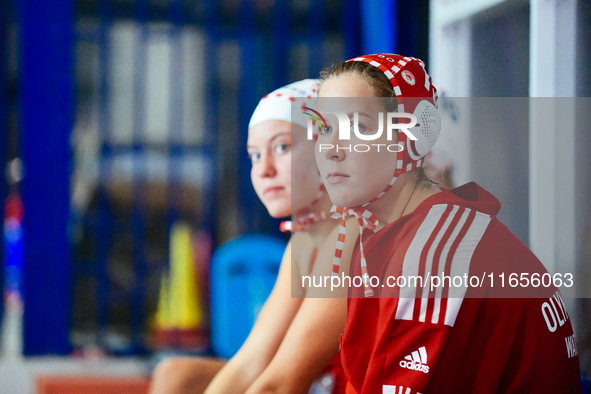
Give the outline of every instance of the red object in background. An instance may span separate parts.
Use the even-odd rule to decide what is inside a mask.
[[[193,241],[194,255],[194,265],[200,293],[200,301],[202,304],[203,317],[204,319],[200,328],[202,338],[208,345],[210,342],[210,270],[211,257],[213,246],[213,240],[211,236],[206,230],[198,230]]]
[[[153,333],[153,339],[156,346],[163,349],[182,349],[194,351],[203,351],[209,348],[209,328],[197,329],[164,329],[156,328]]]
[[[23,218],[24,212],[24,207],[21,200],[20,196],[18,192],[11,192],[7,198],[6,198],[4,210],[4,222],[10,219],[13,219],[21,223]]]
[[[37,378],[37,393],[40,394],[144,394],[148,393],[149,385],[149,379],[141,377],[131,378],[133,377],[83,376],[43,376]]]
[[[21,290],[21,275],[23,266],[24,254],[22,223],[24,212],[24,207],[18,191],[11,191],[6,199],[4,209],[3,232],[5,281],[3,284],[5,293],[5,297],[16,297],[19,303],[22,303]]]

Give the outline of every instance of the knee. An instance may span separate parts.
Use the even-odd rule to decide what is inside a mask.
[[[189,360],[184,358],[167,358],[158,363],[152,375],[151,387],[150,394],[179,394],[184,393],[191,389],[191,379],[195,373]]]

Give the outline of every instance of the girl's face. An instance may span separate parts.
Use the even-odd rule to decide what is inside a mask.
[[[328,125],[328,132],[321,131],[316,145],[315,154],[318,168],[331,200],[336,206],[352,207],[364,204],[382,192],[392,179],[396,164],[396,153],[388,151],[387,146],[397,143],[395,131],[394,140],[388,141],[385,131],[378,139],[370,141],[360,139],[351,131],[350,140],[339,141],[338,124],[336,116],[328,114],[325,118]],[[386,113],[381,100],[377,98],[363,76],[354,73],[350,73],[327,79],[323,83],[319,93],[318,111],[343,112],[349,116],[352,131],[353,115],[356,111],[359,115],[359,131],[364,134],[375,134],[378,129],[379,122],[378,113]],[[370,151],[363,152],[366,145],[370,145]],[[345,101],[341,98],[353,98]],[[357,152],[354,147],[359,144]]]
[[[306,140],[306,130],[302,127],[285,121],[271,120],[256,125],[249,128],[247,150],[252,163],[251,178],[255,191],[267,209],[270,215],[277,218],[291,215],[292,210],[295,212],[309,205],[315,198],[319,185],[318,175],[313,156],[314,142]],[[295,164],[292,170],[292,160]],[[292,190],[297,191],[292,195]]]

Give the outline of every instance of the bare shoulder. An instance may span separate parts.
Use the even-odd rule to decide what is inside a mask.
[[[335,225],[329,233],[318,251],[317,257],[313,270],[310,275],[311,279],[309,282],[310,286],[307,286],[306,293],[306,297],[337,297],[335,298],[347,297],[347,289],[341,286],[338,288],[331,286],[332,283],[333,263],[335,259],[335,253],[341,230],[340,225],[340,221],[335,221]],[[356,219],[347,220],[346,235],[344,242],[343,249],[340,261],[340,267],[339,271],[348,274],[352,252],[359,234],[358,225]]]
[[[297,232],[292,234],[291,241],[291,254],[292,264],[297,264],[299,271],[303,274],[307,274],[310,270],[310,264],[316,249],[312,239],[306,232]]]
[[[304,297],[306,293],[304,286],[302,284],[302,276],[309,275],[315,253],[315,246],[312,239],[308,234],[302,232],[292,233],[290,241],[291,246],[289,256],[291,276],[291,293],[292,297]]]

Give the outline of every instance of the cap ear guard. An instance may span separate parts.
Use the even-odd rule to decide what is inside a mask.
[[[418,160],[426,155],[430,151],[437,140],[441,129],[441,119],[438,109],[429,101],[425,100],[421,100],[415,108],[414,113],[417,119],[417,125],[409,130],[418,140],[411,140],[408,152],[412,160]]]

